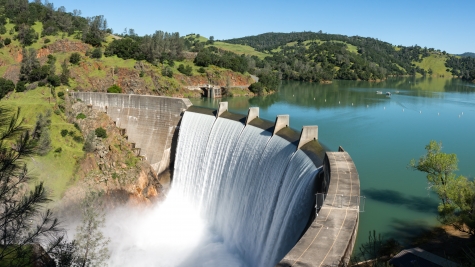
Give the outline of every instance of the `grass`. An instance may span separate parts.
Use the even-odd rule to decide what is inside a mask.
[[[129,68],[133,68],[135,65],[137,61],[133,59],[128,59],[126,60],[119,58],[115,55],[110,57],[105,57],[103,56],[100,60],[104,62],[105,65],[114,67]]]
[[[255,49],[250,46],[244,45],[232,44],[221,42],[214,42],[213,46],[217,47],[217,48],[235,53],[239,55],[243,54],[253,56],[253,55],[259,57],[257,58],[263,59],[268,56],[270,56],[268,54],[257,51]]]
[[[35,183],[39,183],[39,181],[43,181],[53,200],[59,200],[69,184],[71,178],[75,172],[76,164],[77,160],[83,157],[82,145],[74,141],[72,136],[61,137],[60,131],[63,129],[70,131],[74,131],[78,136],[80,134],[73,124],[67,123],[63,114],[57,115],[52,112],[50,132],[52,150],[44,156],[35,156],[27,160],[28,167],[30,172],[36,179]],[[0,104],[12,107],[21,107],[21,116],[25,118],[25,125],[31,128],[36,121],[37,115],[53,109],[57,103],[52,96],[49,88],[41,87],[34,90],[20,93],[13,93],[9,99],[1,99]],[[63,150],[59,153],[55,153],[54,150],[59,147]],[[56,92],[62,89],[57,87]]]
[[[200,35],[200,37],[198,38],[196,38],[197,34],[194,34],[186,36],[186,38],[194,37],[196,39],[194,40],[199,40],[199,42],[207,42],[208,40],[209,39],[205,37]]]
[[[421,68],[425,69],[427,71],[431,68],[433,72],[433,76],[437,76],[452,77],[451,73],[446,71],[447,67],[445,66],[445,62],[447,58],[447,56],[435,53],[431,53],[431,55],[430,56],[423,59],[422,62],[416,62],[415,64]]]

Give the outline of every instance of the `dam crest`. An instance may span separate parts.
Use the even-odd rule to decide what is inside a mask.
[[[146,159],[159,174],[169,169],[173,176],[172,190],[190,201],[231,251],[239,256],[244,264],[250,266],[322,266],[348,262],[355,240],[359,217],[359,177],[351,157],[341,148],[336,152],[329,152],[318,142],[318,126],[304,126],[300,133],[289,128],[290,116],[278,115],[274,123],[259,118],[259,108],[251,107],[246,115],[229,113],[227,102],[221,102],[217,111],[193,106],[188,99],[135,95],[73,92],[73,97],[107,113],[126,134],[130,142],[140,149],[140,155]]]

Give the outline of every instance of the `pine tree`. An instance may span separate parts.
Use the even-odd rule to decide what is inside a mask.
[[[0,106],[0,262],[5,266],[27,266],[40,261],[49,261],[49,257],[44,256],[53,250],[63,239],[58,227],[58,222],[49,209],[43,212],[44,205],[50,201],[42,182],[36,185],[32,191],[28,192],[28,184],[31,180],[24,159],[33,155],[34,147],[27,130],[23,125],[23,119],[20,119],[20,108],[15,112]],[[47,250],[41,249],[39,245]]]
[[[81,206],[83,218],[82,224],[77,229],[77,233],[75,237],[77,244],[77,265],[81,267],[98,266],[107,266],[106,261],[109,257],[108,243],[111,241],[102,234],[101,229],[105,223],[105,219],[104,214],[100,211],[99,194],[94,192],[89,192],[84,199]]]

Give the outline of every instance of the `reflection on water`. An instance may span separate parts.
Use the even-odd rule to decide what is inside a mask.
[[[196,105],[202,106],[215,107],[219,101],[230,101],[234,109],[246,109],[250,106],[255,106],[265,109],[278,102],[283,102],[302,107],[313,107],[317,109],[332,108],[337,108],[342,106],[340,105],[364,106],[376,104],[383,104],[388,97],[385,92],[390,92],[392,97],[399,95],[415,97],[434,98],[440,98],[444,96],[439,93],[449,92],[472,93],[475,91],[475,85],[464,82],[459,79],[427,78],[421,77],[393,78],[389,77],[386,81],[378,82],[352,81],[335,81],[331,84],[324,84],[303,82],[283,81],[277,93],[271,95],[259,97],[238,97],[218,99],[193,99],[192,102]],[[376,94],[378,90],[383,94]]]
[[[475,165],[473,159],[475,128],[475,85],[458,79],[428,78],[391,78],[382,82],[346,81],[335,81],[331,84],[323,84],[283,81],[277,93],[262,97],[239,97],[216,100],[208,99],[190,99],[196,105],[216,108],[219,101],[228,101],[230,112],[246,114],[249,107],[256,106],[260,108],[260,117],[273,122],[278,114],[290,114],[290,127],[300,130],[303,125],[319,125],[319,141],[334,151],[341,145],[349,152],[355,162],[360,177],[362,194],[367,194],[366,206],[359,225],[358,243],[367,240],[367,233],[373,229],[385,235],[393,235],[400,230],[401,221],[404,225],[417,224],[421,230],[426,226],[436,224],[436,208],[437,198],[427,190],[427,185],[424,174],[406,169],[410,160],[424,154],[424,147],[431,139],[443,142],[444,152],[457,153],[459,160],[459,173],[469,177],[475,177]],[[392,96],[386,97],[385,92],[390,92]]]

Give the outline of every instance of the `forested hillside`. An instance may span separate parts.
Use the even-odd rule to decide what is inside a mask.
[[[475,58],[464,58],[460,61],[459,57],[450,55],[442,51],[416,45],[407,47],[394,45],[372,38],[356,36],[348,36],[332,34],[308,32],[293,32],[291,33],[267,33],[259,35],[233,39],[222,41],[227,43],[251,46],[257,50],[269,54],[264,60],[272,70],[279,72],[284,79],[289,79],[311,81],[316,81],[336,79],[357,80],[374,80],[383,79],[387,76],[416,75],[456,76],[471,81],[475,79],[475,75],[470,74],[474,69]],[[434,67],[420,68],[420,64],[423,60],[432,55],[437,55],[444,63],[447,69],[436,72]]]
[[[216,42],[212,36],[207,39],[197,34],[182,36],[177,32],[170,33],[157,30],[153,34],[138,36],[132,28],[115,35],[102,15],[85,18],[78,9],[69,13],[65,7],[56,8],[53,3],[48,2],[20,0],[0,0],[0,76],[0,97],[13,90],[22,91],[44,86],[68,86],[78,90],[104,91],[116,84],[119,92],[182,96],[192,96],[181,89],[188,87],[211,83],[229,88],[235,86],[249,86],[252,82],[249,74],[258,76],[260,80],[249,87],[252,92],[260,94],[276,90],[279,79],[298,80],[316,82],[329,82],[334,79],[375,81],[384,79],[389,76],[424,75],[443,77],[454,76],[471,81],[475,79],[475,58],[450,55],[443,51],[416,45],[407,47],[393,45],[374,38],[310,32],[270,33]]]
[[[101,15],[86,18],[81,16],[81,11],[77,10],[70,12],[63,6],[56,8],[53,3],[48,2],[20,0],[0,0],[0,77],[0,99],[12,91],[21,92],[46,87],[105,92],[110,89],[114,92],[192,97],[200,96],[200,91],[188,91],[187,88],[210,83],[219,86],[234,87],[248,87],[253,81],[248,73],[236,73],[226,68],[214,66],[199,67],[192,63],[196,53],[190,52],[191,44],[178,33],[170,33],[159,31],[149,35],[139,36],[132,29],[113,35],[105,17]]]

